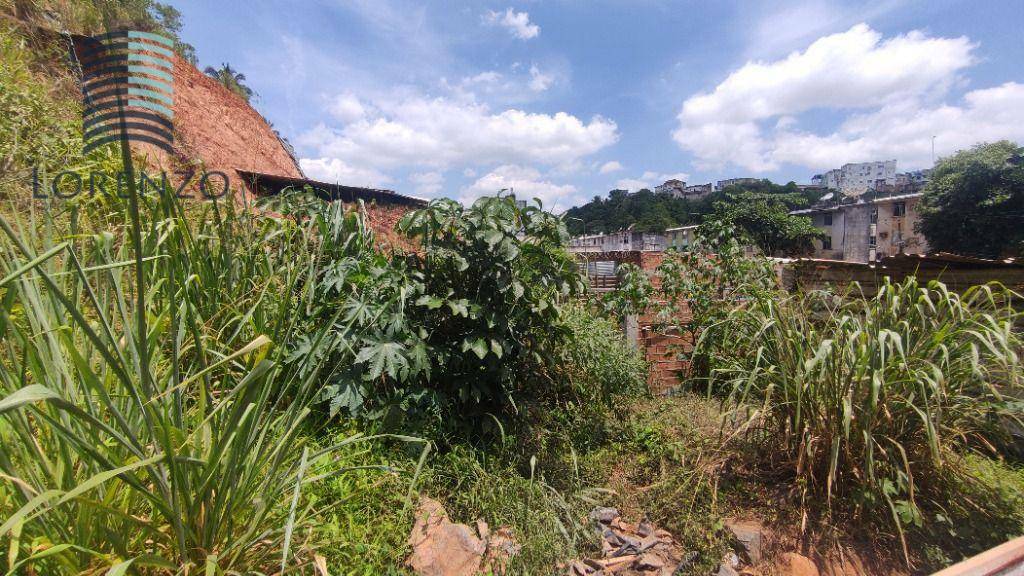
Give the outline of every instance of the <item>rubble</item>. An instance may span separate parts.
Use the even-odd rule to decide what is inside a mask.
[[[624,521],[615,508],[596,508],[591,512],[590,517],[601,536],[602,557],[572,561],[566,567],[568,576],[673,576],[680,570],[688,568],[694,561],[695,555],[685,553],[668,532],[657,527],[645,520],[636,524]]]

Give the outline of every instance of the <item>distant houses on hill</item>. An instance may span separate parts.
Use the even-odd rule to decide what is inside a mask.
[[[821,199],[809,208],[791,211],[792,215],[806,216],[826,234],[823,240],[814,240],[813,257],[854,262],[871,262],[899,254],[924,254],[929,250],[926,238],[914,230],[919,218],[918,208],[931,170],[897,173],[897,160],[884,161],[853,163],[814,176],[809,185],[798,185],[801,190],[813,190],[822,194]],[[671,249],[686,250],[692,245],[697,225],[671,227],[661,232],[636,232],[629,229],[616,232],[584,235],[572,238],[569,250],[573,252],[656,251]],[[761,179],[741,177],[720,180],[714,183],[691,185],[677,179],[671,179],[654,188],[654,192],[678,198],[695,200],[732,186],[748,186],[760,183]]]

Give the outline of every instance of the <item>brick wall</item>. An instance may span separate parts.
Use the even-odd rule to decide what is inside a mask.
[[[637,345],[649,364],[648,385],[651,391],[656,394],[664,394],[679,386],[689,369],[689,361],[679,359],[679,353],[692,353],[693,343],[689,336],[661,328],[654,312],[650,311],[637,317],[638,332]],[[614,261],[620,264],[632,264],[638,266],[650,275],[652,283],[656,288],[660,287],[660,278],[653,274],[664,258],[664,252],[648,251],[612,251],[595,253],[577,253],[576,258],[581,261]],[[677,319],[680,323],[689,321],[689,314],[684,303],[683,308],[684,318]]]

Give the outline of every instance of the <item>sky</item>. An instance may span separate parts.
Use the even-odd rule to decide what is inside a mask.
[[[849,162],[896,159],[900,171],[931,167],[933,150],[938,158],[982,141],[1024,140],[1024,0],[842,2],[829,0],[768,1],[550,0],[457,3],[396,0],[170,0],[183,14],[183,38],[196,47],[201,66],[229,63],[244,74],[257,95],[252,104],[294,145],[304,172],[315,180],[389,189],[426,198],[447,196],[466,202],[510,188],[520,197],[539,198],[547,209],[561,211],[617,188],[640,189],[674,177],[693,185],[737,176],[808,183],[813,175]]]

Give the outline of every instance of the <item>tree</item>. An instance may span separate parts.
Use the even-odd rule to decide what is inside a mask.
[[[773,193],[757,192],[732,187],[726,190],[726,199],[715,204],[715,213],[704,221],[716,221],[720,224],[734,227],[748,237],[766,254],[784,254],[788,255],[806,253],[812,248],[812,240],[823,236],[822,231],[815,227],[809,218],[788,214],[793,209],[807,205],[807,199],[799,193]]]
[[[182,27],[181,12],[171,5],[159,2],[155,2],[151,8],[153,17],[166,34],[174,38],[174,48],[178,55],[191,64],[195,66],[197,62],[197,58],[194,46],[181,40],[180,34]]]
[[[924,193],[918,230],[924,234],[933,250],[976,255],[993,258],[1024,253],[1024,147],[1005,140],[989,144],[979,144],[968,150],[959,152],[938,162]]]
[[[206,67],[204,71],[207,75],[216,80],[225,87],[240,96],[248,102],[255,92],[245,84],[246,79],[245,75],[232,68],[229,63],[223,63],[219,69],[210,66]]]

